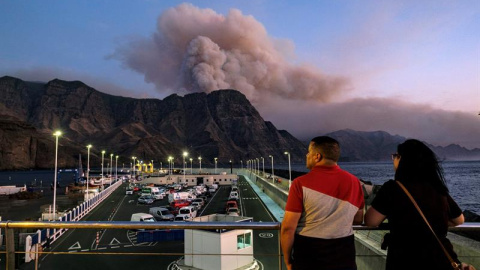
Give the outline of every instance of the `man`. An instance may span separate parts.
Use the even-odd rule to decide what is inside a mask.
[[[337,164],[340,154],[340,147],[338,141],[326,136],[315,137],[310,143],[306,159],[306,168],[311,169],[309,173],[294,180],[290,189],[281,230],[281,244],[285,262],[288,270],[315,269],[356,269],[354,240],[352,224],[361,224],[363,220],[364,197],[360,181],[353,175],[341,169]]]

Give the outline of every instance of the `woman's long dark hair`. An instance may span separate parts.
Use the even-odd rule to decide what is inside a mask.
[[[439,164],[438,159],[434,152],[422,142],[414,139],[410,139],[398,145],[397,151],[400,156],[400,160],[395,175],[395,179],[405,183],[412,182],[423,182],[428,183],[440,193],[445,195],[449,192],[444,179],[443,170]]]

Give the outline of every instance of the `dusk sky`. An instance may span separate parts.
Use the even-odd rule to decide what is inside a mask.
[[[173,93],[209,92],[219,89],[236,89],[245,94],[264,119],[302,139],[345,128],[363,131],[383,130],[393,134],[425,140],[430,143],[444,146],[454,142],[468,148],[480,147],[480,1],[297,1],[260,0],[246,1],[196,1],[184,2],[160,0],[128,1],[45,1],[2,1],[0,12],[0,76],[9,75],[25,80],[46,82],[56,78],[67,80],[79,80],[102,92],[129,97],[162,99]]]

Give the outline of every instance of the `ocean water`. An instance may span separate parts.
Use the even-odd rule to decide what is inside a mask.
[[[442,164],[446,181],[452,197],[459,205],[462,210],[470,210],[480,215],[480,161],[445,161]],[[375,184],[380,185],[394,177],[394,171],[392,162],[348,162],[338,164],[341,168],[355,175],[362,180],[369,181]],[[305,164],[292,164],[292,170],[306,172]],[[283,169],[288,170],[288,164],[274,164],[274,168]]]
[[[444,161],[442,165],[449,190],[451,195],[463,210],[470,210],[480,215],[480,161]],[[394,177],[393,162],[347,162],[338,164],[341,168],[355,175],[361,179],[379,185]],[[0,172],[0,185],[20,185],[36,183],[37,186],[48,186],[53,183],[54,173],[53,169],[48,171],[6,171]],[[59,175],[59,183],[63,186],[73,181],[73,173],[65,172]],[[302,172],[308,172],[304,164],[292,164],[292,170]],[[288,170],[288,164],[274,164],[274,169],[281,169]],[[265,167],[266,171],[270,170],[270,167]]]

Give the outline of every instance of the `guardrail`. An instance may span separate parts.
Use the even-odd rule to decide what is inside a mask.
[[[0,223],[0,228],[5,229],[6,239],[6,250],[0,252],[0,254],[6,254],[6,270],[15,269],[15,254],[28,253],[21,251],[15,251],[14,232],[15,229],[109,229],[131,229],[138,230],[142,229],[153,230],[160,230],[164,229],[171,230],[179,229],[188,230],[204,230],[213,231],[218,230],[222,231],[229,230],[274,230],[280,232],[281,224],[277,222],[182,222],[178,223],[174,222],[155,222],[151,223],[137,222],[117,222],[113,221],[109,222],[94,222],[90,221],[50,222],[6,221]],[[455,232],[480,232],[480,223],[470,223],[451,228],[450,231]],[[31,254],[35,260],[35,268],[37,265],[39,255],[46,254],[54,254],[58,255],[70,253],[66,252],[50,252],[39,249],[35,249]],[[278,257],[278,269],[282,269],[282,259],[279,239],[278,242],[278,248],[276,253],[269,255]],[[377,230],[384,230],[384,228],[374,228],[363,226],[353,226],[354,231]],[[209,255],[228,256],[242,256],[242,254],[202,254],[201,256]],[[156,255],[168,256],[173,254],[168,254],[148,253],[147,255]],[[80,252],[80,254],[102,254],[97,252]],[[120,252],[115,255],[134,255],[131,253],[122,253]],[[195,254],[182,253],[187,257],[195,256]],[[40,246],[40,242],[36,245]],[[175,252],[174,255],[179,255]],[[476,260],[480,259],[477,256]]]

